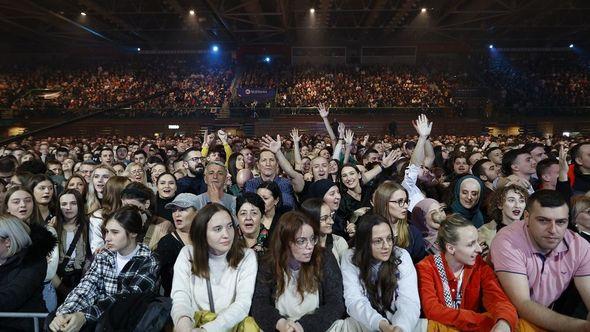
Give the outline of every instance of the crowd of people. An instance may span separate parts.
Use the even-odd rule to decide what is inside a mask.
[[[160,97],[132,105],[127,109],[117,110],[114,116],[124,116],[119,113],[132,113],[136,110],[157,116],[164,116],[189,110],[192,115],[196,109],[222,106],[228,96],[234,73],[231,67],[190,62],[187,58],[157,59],[103,64],[65,65],[61,69],[50,65],[30,68],[19,66],[5,68],[0,75],[0,106],[15,110],[24,116],[85,114],[90,111],[112,107],[125,101],[141,99],[151,95],[173,89],[178,89]]]
[[[279,63],[242,65],[214,65],[186,57],[146,58],[117,62],[53,65],[3,67],[0,71],[0,107],[13,110],[19,116],[67,116],[110,107],[124,101],[144,98],[150,95],[176,88],[173,92],[112,112],[113,117],[184,117],[212,114],[211,109],[229,105],[251,108],[253,100],[240,98],[239,94],[232,92],[232,83],[236,77],[237,88],[275,90],[264,100],[257,100],[254,105],[258,107],[312,107],[320,103],[326,103],[333,107],[350,107],[377,108],[381,107],[450,108],[460,112],[467,105],[481,105],[481,100],[489,100],[494,108],[524,113],[539,108],[572,107],[588,106],[590,102],[588,62],[574,53],[512,53],[490,52],[458,65],[452,61],[426,59],[418,61],[416,65],[376,66],[298,66]],[[471,98],[463,98],[466,90]]]
[[[175,331],[493,331],[590,330],[585,303],[590,303],[590,144],[585,138],[431,136],[434,123],[422,114],[412,124],[416,131],[415,137],[373,136],[356,133],[341,123],[334,132],[330,124],[328,110],[321,104],[318,110],[327,132],[302,136],[296,127],[289,136],[237,137],[220,130],[203,136],[159,137],[29,138],[1,147],[0,170],[1,203],[0,228],[0,312],[49,312],[44,325],[51,331],[93,331],[95,327],[128,330],[145,326],[146,332],[174,327]],[[31,331],[33,321],[23,318],[0,318],[0,330]]]

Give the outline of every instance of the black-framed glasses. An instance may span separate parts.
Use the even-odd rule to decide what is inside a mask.
[[[388,202],[392,203],[396,203],[399,207],[403,207],[404,205],[408,205],[409,201],[406,199],[400,199],[398,200],[391,200]]]
[[[309,243],[313,245],[311,246],[315,246],[318,242],[319,239],[315,235],[309,238],[303,237],[302,237],[295,239],[295,242],[296,246],[302,249],[306,247],[308,244]]]

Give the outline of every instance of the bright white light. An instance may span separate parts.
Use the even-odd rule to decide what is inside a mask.
[[[571,133],[566,131],[567,132],[563,132],[562,135],[562,136],[566,137],[570,137]]]
[[[315,9],[314,8],[310,8],[309,12],[311,13],[309,14],[314,14],[315,13]]]
[[[193,16],[195,15],[195,11],[194,10],[190,10],[189,13],[192,17]]]
[[[574,46],[574,44],[570,44],[569,47],[569,48],[573,48]]]
[[[84,16],[88,15],[84,12],[81,12],[80,15]]]
[[[141,48],[138,47],[137,50],[139,53],[141,50]]]
[[[212,47],[212,51],[214,52],[218,52],[219,51],[219,47],[217,45],[213,45]]]
[[[426,8],[422,8],[421,11],[421,13],[424,13],[428,10]]]
[[[270,63],[271,62],[271,58],[267,56],[267,57],[264,58],[264,60],[266,63]]]
[[[179,125],[168,125],[168,129],[172,129],[176,130],[179,129]]]
[[[489,49],[493,49],[495,47],[491,44],[487,47],[489,47]]]

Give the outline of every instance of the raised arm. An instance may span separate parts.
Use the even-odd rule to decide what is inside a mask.
[[[302,159],[300,154],[300,150],[299,143],[301,139],[301,136],[299,135],[299,131],[297,128],[293,128],[290,134],[293,142],[294,152],[294,157],[295,163],[294,168],[299,171],[302,170]]]
[[[427,139],[424,146],[424,156],[425,154],[424,161],[424,166],[425,166],[430,169],[433,165],[434,164],[435,156],[432,143],[431,143],[430,139]]]
[[[340,122],[338,126],[338,140],[334,148],[332,156],[332,159],[335,159],[340,160],[340,156],[341,152],[342,152],[345,133],[345,126],[344,124]]]
[[[427,139],[430,134],[432,126],[432,122],[429,122],[427,118],[424,114],[421,114],[416,121],[412,121],[412,124],[419,136],[418,141],[412,153],[410,163],[417,166],[421,166],[424,164],[425,154],[425,144]]]
[[[318,111],[320,115],[321,116],[327,131],[334,145],[335,140],[336,142],[336,137],[334,132],[333,131],[329,122],[328,115],[329,117],[329,111],[328,111],[323,103],[318,104]]]
[[[382,172],[386,168],[390,167],[401,157],[402,153],[400,149],[396,149],[385,155],[381,163],[380,167],[374,167],[370,170],[363,173],[362,176],[362,183],[368,183]]]
[[[350,155],[351,152],[354,135],[353,131],[347,128],[344,139],[345,143],[345,151],[342,165],[349,163]]]
[[[281,150],[281,140],[280,135],[277,135],[276,140],[268,135],[262,137],[262,148],[269,150],[275,154],[278,163],[282,170],[291,178],[292,184],[294,191],[298,193],[302,191],[305,183],[302,174],[296,171],[291,165],[284,155]]]

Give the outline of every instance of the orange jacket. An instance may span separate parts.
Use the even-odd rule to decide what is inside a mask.
[[[476,262],[473,266],[465,266],[463,274],[462,291],[462,301],[459,309],[448,308],[445,304],[442,283],[432,255],[427,257],[416,265],[418,275],[419,291],[422,308],[426,318],[463,331],[489,331],[498,319],[506,320],[514,332],[518,319],[516,310],[501,288],[492,269],[478,256]],[[442,254],[442,258],[453,300],[456,294],[458,280],[454,276],[446,262],[444,254]],[[487,314],[481,313],[483,307]]]

